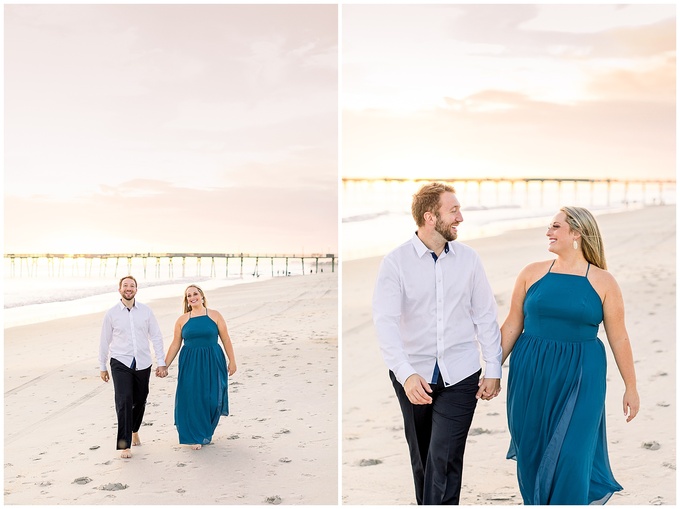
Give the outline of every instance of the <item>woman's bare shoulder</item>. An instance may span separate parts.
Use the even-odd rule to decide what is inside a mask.
[[[190,316],[190,311],[179,316],[176,322],[176,325],[182,326],[189,320]]]
[[[214,321],[218,321],[219,319],[223,319],[223,318],[220,312],[214,309],[209,308],[207,311],[208,312],[208,316],[214,320]]]
[[[543,275],[548,272],[549,269],[554,260],[544,260],[530,263],[524,267],[520,273],[524,278],[532,278],[538,275],[542,276]]]
[[[618,290],[619,286],[614,276],[607,270],[591,265],[589,271],[588,277],[592,285],[602,296],[611,290]]]

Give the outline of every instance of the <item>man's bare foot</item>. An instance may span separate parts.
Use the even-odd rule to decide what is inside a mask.
[[[121,458],[131,458],[132,456],[130,449],[124,449],[121,453]]]
[[[134,432],[132,434],[132,445],[134,446],[138,446],[142,444],[138,433]]]
[[[193,444],[191,447],[192,450],[200,450],[202,447],[202,445],[200,444]]]

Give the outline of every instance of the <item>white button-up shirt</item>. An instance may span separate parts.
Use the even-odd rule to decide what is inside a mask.
[[[373,298],[373,316],[379,343],[385,363],[402,385],[415,372],[429,382],[435,383],[435,364],[439,369],[445,386],[453,385],[481,369],[480,350],[485,363],[485,378],[501,378],[502,354],[496,304],[493,293],[477,253],[470,247],[455,241],[449,242],[447,247],[435,261],[430,251],[415,233],[412,238],[385,256],[380,267]]]
[[[142,370],[151,366],[152,362],[149,341],[153,344],[158,366],[165,366],[164,348],[162,334],[156,319],[149,307],[136,301],[130,310],[121,301],[106,313],[101,331],[99,355],[100,371],[107,371],[107,362],[109,355],[129,367],[136,358],[136,370]]]

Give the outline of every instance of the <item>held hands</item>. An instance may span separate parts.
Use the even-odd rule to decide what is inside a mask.
[[[412,404],[419,405],[432,404],[432,398],[427,394],[433,392],[427,381],[419,375],[414,373],[414,374],[408,377],[404,383],[403,387],[407,397]]]
[[[488,401],[496,397],[500,393],[501,389],[500,383],[500,379],[495,378],[487,378],[481,377],[479,383],[479,389],[476,395],[476,398]]]
[[[155,373],[157,377],[163,378],[167,376],[168,374],[168,370],[167,366],[158,366],[156,369]]]

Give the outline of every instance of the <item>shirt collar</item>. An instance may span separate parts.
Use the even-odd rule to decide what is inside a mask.
[[[118,305],[119,309],[128,309],[122,301],[122,299],[119,299],[119,301]],[[137,307],[137,303],[136,298],[132,307],[132,308],[136,308]]]
[[[411,241],[416,251],[417,255],[421,258],[427,253],[433,253],[422,241],[415,232],[413,236]],[[444,247],[444,253],[449,253],[450,250],[452,254],[455,254],[454,246],[453,245],[453,241],[446,243]]]

